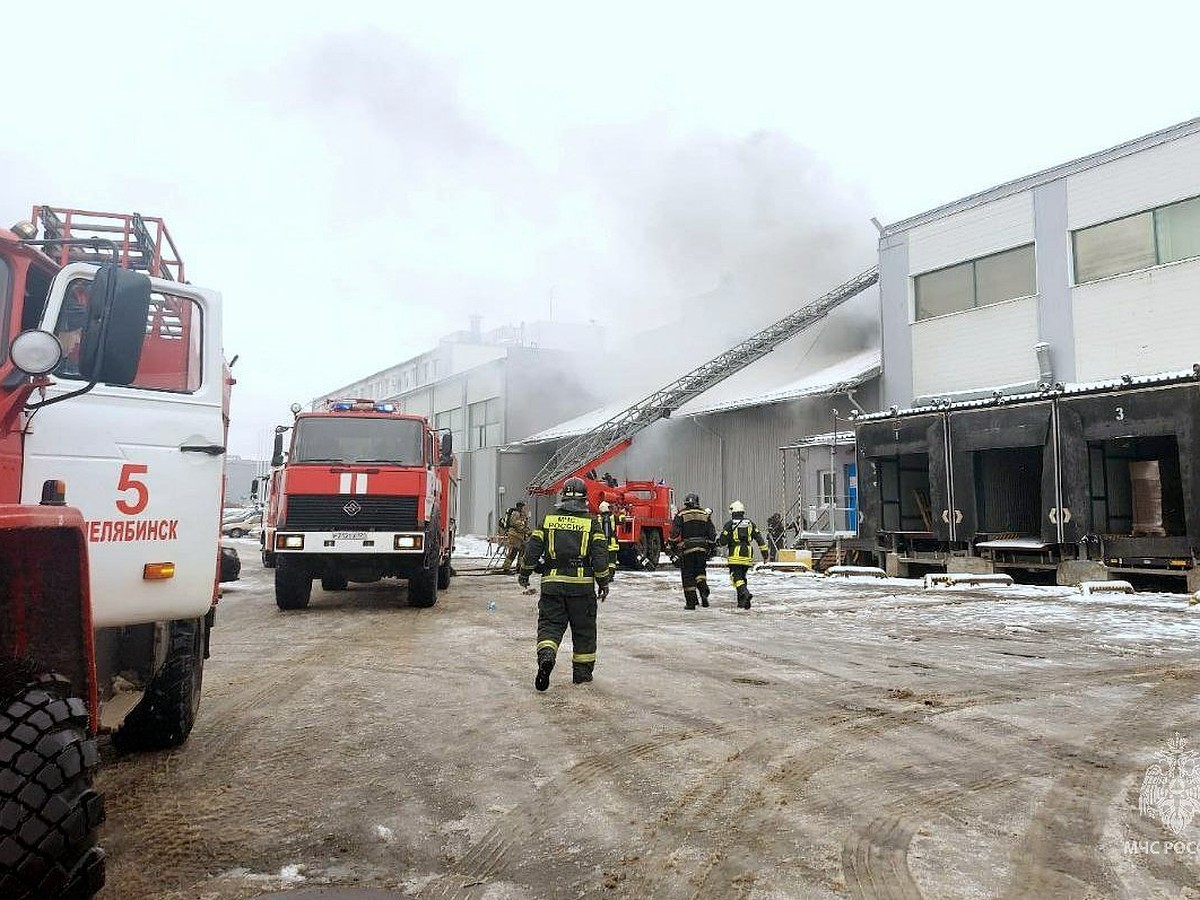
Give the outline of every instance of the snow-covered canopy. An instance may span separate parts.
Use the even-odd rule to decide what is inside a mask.
[[[672,417],[695,416],[778,403],[801,398],[841,393],[854,388],[879,375],[882,367],[879,348],[863,350],[836,363],[781,383],[779,379],[786,371],[787,357],[775,356],[786,348],[786,343],[783,348],[755,363],[682,406]],[[515,445],[530,445],[575,438],[601,425],[641,399],[641,395],[624,398],[563,422],[516,442]]]

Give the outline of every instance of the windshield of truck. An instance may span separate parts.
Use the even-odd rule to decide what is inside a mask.
[[[402,465],[423,465],[423,427],[419,421],[375,418],[322,417],[301,419],[296,423],[291,463],[372,463]]]
[[[11,272],[8,262],[0,256],[0,363],[7,358],[8,347],[10,340],[8,331],[10,312],[10,296]]]

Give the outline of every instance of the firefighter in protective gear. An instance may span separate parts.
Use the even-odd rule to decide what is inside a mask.
[[[519,502],[507,511],[501,523],[501,535],[507,549],[507,555],[501,570],[502,574],[511,572],[530,534],[529,525],[529,519],[524,502]]]
[[[615,576],[619,544],[616,535],[616,520],[610,505],[607,501],[601,501],[598,507],[600,524],[605,536],[609,554],[609,576],[610,582]]]
[[[716,531],[709,512],[700,506],[700,498],[694,493],[689,493],[684,499],[684,507],[674,518],[671,530],[670,539],[679,554],[682,583],[685,597],[685,610],[696,609],[698,597],[702,606],[708,607],[710,590],[706,578],[706,563],[715,547]]]
[[[747,573],[754,560],[751,544],[756,544],[763,560],[768,558],[769,553],[767,544],[754,522],[745,517],[745,510],[742,501],[735,501],[729,505],[730,519],[725,525],[717,541],[718,546],[726,547],[730,578],[736,590],[738,608],[750,609],[752,596],[747,585]]]
[[[603,601],[608,593],[609,554],[607,540],[597,520],[588,513],[586,485],[581,478],[569,478],[563,487],[561,500],[532,533],[526,544],[518,579],[522,587],[528,587],[531,573],[537,570],[542,574],[536,647],[537,669],[534,686],[539,692],[547,689],[561,640],[569,624],[572,638],[573,683],[578,684],[592,681],[596,655],[596,631],[597,597]]]

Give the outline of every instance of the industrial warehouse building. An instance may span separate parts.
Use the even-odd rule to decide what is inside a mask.
[[[871,289],[833,313],[824,324],[800,334],[638,435],[632,447],[605,467],[617,478],[662,480],[684,493],[697,491],[720,517],[729,501],[740,498],[760,523],[779,511],[791,526],[791,540],[806,531],[845,535],[855,522],[855,461],[847,417],[851,410],[877,410],[880,363],[875,315],[878,297]],[[432,350],[315,398],[314,410],[331,398],[360,397],[394,402],[401,411],[423,415],[452,432],[460,466],[459,533],[491,535],[503,510],[526,496],[526,487],[556,449],[728,345],[716,343],[647,356],[647,349],[668,346],[679,338],[677,322],[640,335],[637,341],[605,345],[598,326],[539,322],[481,332],[475,319],[470,330],[449,335]],[[727,286],[695,300],[728,307]],[[620,373],[636,371],[638,377],[620,381],[629,394],[614,401],[613,388]],[[851,341],[830,337],[853,330]],[[533,497],[534,509],[549,505]],[[825,284],[811,289],[811,300]]]
[[[500,449],[513,438],[524,437],[593,406],[597,402],[570,359],[603,341],[603,331],[595,325],[554,322],[534,322],[482,331],[479,318],[473,316],[470,329],[446,336],[432,350],[380,371],[313,400],[312,409],[323,408],[326,400],[351,397],[394,402],[399,411],[426,416],[436,427],[450,430],[459,464],[460,483],[458,533],[492,534],[506,498],[500,468]]]
[[[696,491],[720,518],[728,501],[740,498],[760,524],[776,512],[795,525],[792,539],[807,532],[858,533],[855,544],[899,575],[947,567],[1011,571],[1016,577],[1070,582],[1117,575],[1158,585],[1200,587],[1195,561],[1200,534],[1200,477],[1194,431],[1200,411],[1196,296],[1200,295],[1200,120],[1194,120],[962,199],[880,230],[879,288],[866,297],[876,332],[854,346],[813,355],[818,329],[808,329],[638,434],[629,450],[603,467],[620,479],[661,479],[680,492]],[[336,391],[393,400],[453,430],[464,457],[461,532],[490,533],[501,510],[515,501],[555,450],[692,368],[687,358],[636,393],[609,391],[592,379],[573,382],[551,363],[539,371],[563,379],[556,404],[511,403],[511,387],[539,365],[527,350],[434,369],[441,348],[372,378],[431,363],[428,383]],[[825,286],[796,286],[797,307]],[[612,346],[614,373],[633,366]]]
[[[878,348],[867,348],[826,366],[805,366],[803,348],[813,337],[803,332],[761,360],[754,363],[639,433],[630,448],[603,467],[619,480],[657,480],[673,486],[679,498],[694,491],[722,522],[729,502],[741,499],[751,516],[764,527],[770,514],[779,513],[789,527],[789,542],[804,532],[838,535],[853,530],[856,514],[855,460],[847,416],[850,411],[877,409],[880,361]],[[531,436],[508,447],[508,454],[524,461],[508,470],[515,486],[527,484],[558,447],[603,423],[627,405],[619,401]],[[835,410],[840,414],[835,441]],[[864,300],[874,305],[873,293]]]
[[[1200,314],[1200,120],[1194,120],[960,200],[884,228],[879,248],[883,361],[882,412],[858,418],[860,536],[895,573],[947,566],[1006,569],[1022,577],[1054,577],[1064,583],[1116,574],[1135,582],[1200,587],[1194,558],[1200,542],[1200,479],[1195,431],[1200,411],[1200,352],[1195,343]]]

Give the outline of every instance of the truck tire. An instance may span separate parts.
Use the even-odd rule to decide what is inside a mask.
[[[278,608],[282,610],[293,610],[306,608],[309,604],[312,588],[312,577],[294,561],[287,559],[277,559],[275,570],[275,595]]]
[[[637,546],[630,544],[621,545],[617,553],[617,561],[621,567],[632,569],[640,568],[641,563]]]
[[[241,538],[245,536],[247,532],[243,529],[239,528],[234,528],[229,530],[228,537],[236,539]]]
[[[409,579],[408,584],[409,601],[411,606],[421,608],[428,608],[435,605],[440,581],[439,572],[440,568],[435,556],[433,563],[424,567],[416,574]]]
[[[443,590],[450,588],[451,579],[454,573],[451,564],[450,558],[449,557],[438,567],[437,578],[437,588]]]
[[[178,746],[186,740],[194,724],[199,707],[203,676],[205,619],[171,621],[168,626],[168,648],[166,660],[151,680],[142,698],[112,737],[114,748],[120,753],[165,749]]]
[[[322,576],[321,583],[322,590],[329,592],[344,591],[348,589],[348,580],[342,575]]]
[[[88,734],[89,717],[85,701],[70,695],[70,683],[56,676],[43,676],[0,703],[0,896],[10,900],[39,900],[43,898],[87,898],[100,891],[105,879],[105,855],[97,845],[98,830],[105,817],[103,799],[92,787],[92,772],[99,761],[95,741]]]
[[[261,560],[264,568],[273,569],[276,567],[276,557],[274,553],[269,551],[263,550],[261,553]]]
[[[662,548],[662,542],[660,533],[656,531],[649,531],[643,534],[644,551],[640,545],[638,550],[642,550],[644,559],[644,567],[648,570],[653,571],[657,569],[659,564]]]

